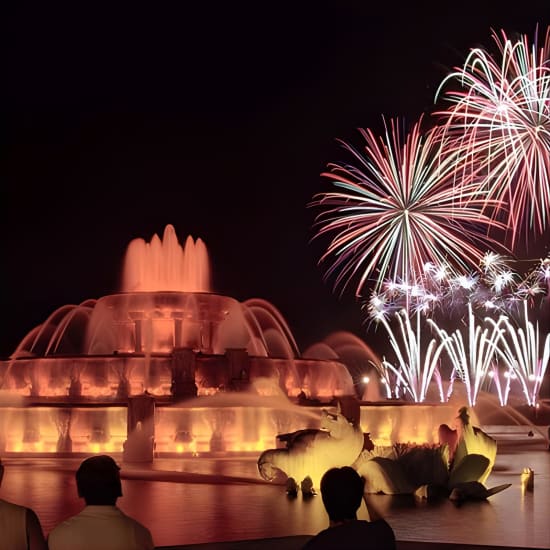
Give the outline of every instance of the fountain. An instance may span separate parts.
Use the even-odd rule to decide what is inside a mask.
[[[302,357],[287,323],[274,306],[259,298],[242,302],[212,291],[208,254],[204,241],[188,237],[182,247],[172,225],[167,225],[162,238],[155,235],[150,242],[135,238],[127,247],[120,293],[61,307],[24,337],[10,358],[0,364],[0,406],[2,410],[1,453],[56,453],[129,452],[138,436],[154,442],[155,452],[205,452],[254,450],[271,445],[281,425],[288,429],[302,427],[299,413],[292,411],[296,424],[282,416],[291,414],[287,405],[301,396],[321,405],[337,397],[354,395],[355,390],[348,370],[337,358],[321,359]],[[242,406],[250,396],[261,394],[283,398],[278,409],[259,407],[249,410]],[[226,396],[235,391],[241,396],[227,408],[211,397]]]

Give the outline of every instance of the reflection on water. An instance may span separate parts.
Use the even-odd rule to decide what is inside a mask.
[[[255,459],[157,459],[151,467],[122,466],[124,496],[119,501],[120,508],[149,527],[158,546],[167,545],[283,536],[301,534],[313,534],[326,527],[327,519],[320,497],[308,500],[287,498],[283,487],[264,483],[257,474]],[[459,506],[448,500],[434,502],[418,501],[411,496],[393,497],[381,495],[368,495],[369,504],[380,510],[393,527],[399,540],[425,540],[487,545],[547,547],[550,536],[550,456],[543,441],[534,442],[525,441],[500,443],[495,469],[487,482],[489,487],[510,482],[513,486],[483,502],[467,502]],[[76,494],[74,475],[80,459],[5,459],[6,471],[0,494],[3,498],[32,507],[38,514],[47,533],[60,521],[80,511],[83,504]],[[521,491],[520,473],[527,465],[535,470],[535,485],[533,493]]]

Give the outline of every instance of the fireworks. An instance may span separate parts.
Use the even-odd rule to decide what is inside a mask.
[[[427,320],[436,330],[451,360],[455,372],[465,385],[470,406],[475,405],[479,391],[491,365],[495,353],[496,341],[500,335],[497,324],[491,330],[487,327],[483,328],[477,324],[470,303],[468,309],[469,314],[466,335],[466,339],[461,331],[457,329],[450,335],[444,330],[437,326],[432,319]]]
[[[550,211],[550,27],[541,47],[537,47],[537,37],[532,45],[524,34],[516,41],[510,40],[505,33],[493,34],[498,50],[498,56],[492,56],[482,48],[472,49],[462,68],[458,68],[444,79],[437,93],[449,85],[458,84],[458,89],[450,88],[442,95],[451,105],[449,110],[439,112],[445,122],[449,136],[456,136],[457,147],[463,151],[464,171],[478,178],[481,188],[488,191],[488,196],[498,200],[497,205],[506,206],[507,212],[489,205],[492,217],[506,219],[506,226],[510,231],[512,248],[521,228],[531,228],[542,234],[549,224],[548,215]]]
[[[425,265],[423,274],[414,285],[405,285],[392,281],[385,281],[379,292],[373,292],[364,307],[370,318],[375,321],[383,317],[387,319],[394,313],[402,309],[422,312],[427,316],[444,311],[447,316],[463,309],[465,304],[472,304],[475,310],[490,312],[496,311],[507,314],[513,311],[519,311],[519,307],[526,299],[532,304],[544,298],[549,281],[548,274],[549,259],[541,260],[539,265],[522,275],[511,267],[513,259],[491,252],[483,256],[478,270],[467,273],[452,273],[447,264],[439,265],[429,263]]]
[[[387,333],[397,361],[395,365],[386,359],[382,362],[381,376],[389,387],[388,392],[397,395],[400,387],[416,401],[424,400],[427,385],[432,377],[438,383],[441,399],[444,400],[441,372],[432,359],[448,357],[452,368],[450,379],[459,378],[465,385],[470,405],[475,404],[479,392],[487,378],[491,378],[501,403],[506,404],[513,383],[519,385],[527,403],[534,405],[550,358],[550,334],[546,335],[543,351],[539,353],[539,328],[527,320],[528,303],[533,304],[536,296],[544,298],[544,288],[539,284],[546,279],[547,260],[543,260],[522,278],[510,268],[510,259],[491,253],[482,258],[479,274],[448,277],[444,266],[426,265],[424,280],[414,287],[414,292],[399,285],[388,283],[383,292],[374,294],[365,305],[373,322],[381,323]],[[436,313],[445,312],[448,320],[451,309],[459,312],[467,304],[468,318],[464,329],[457,329],[450,335],[438,325],[434,317]],[[432,339],[424,352],[426,337],[421,334],[427,325],[436,331],[439,344]],[[407,303],[415,310],[416,326],[414,330],[404,308]],[[523,312],[523,321],[515,324],[512,313]],[[399,329],[396,336],[391,326],[393,319],[398,319]],[[497,322],[487,315],[496,311],[501,313]],[[475,315],[482,317],[479,323]],[[446,353],[442,354],[441,345]]]
[[[535,406],[542,381],[550,360],[550,332],[546,337],[541,345],[541,341],[538,324],[534,325],[528,318],[527,305],[524,302],[523,326],[515,326],[507,316],[502,316],[498,324],[503,326],[504,330],[500,334],[500,344],[497,350],[499,355],[511,371],[519,381],[524,395],[529,405]]]
[[[473,182],[463,182],[457,190],[456,183],[460,165],[457,151],[448,151],[438,129],[434,129],[421,136],[419,121],[406,137],[402,138],[395,121],[386,130],[385,139],[377,139],[370,130],[360,130],[365,142],[364,155],[347,144],[343,145],[355,158],[357,165],[339,164],[328,165],[331,171],[322,175],[328,177],[339,190],[316,195],[312,204],[326,209],[317,217],[318,235],[334,234],[321,262],[333,257],[333,262],[327,272],[327,277],[336,276],[335,286],[345,287],[357,278],[356,295],[360,295],[367,282],[374,282],[375,289],[380,289],[384,281],[389,278],[407,287],[415,284],[423,275],[425,265],[429,262],[448,265],[451,270],[475,265],[482,257],[481,244],[485,249],[492,242],[487,239],[487,226],[500,225],[480,212],[488,202]]]
[[[384,358],[380,370],[385,385],[389,386],[391,383],[390,379],[394,378],[395,382],[394,387],[398,388],[403,385],[403,391],[409,394],[415,402],[424,402],[426,397],[431,380],[437,370],[439,358],[444,343],[437,344],[435,339],[431,340],[425,350],[421,340],[421,334],[420,311],[416,315],[416,328],[414,329],[406,311],[403,310],[395,315],[399,323],[402,346],[386,319],[381,318],[381,322],[388,333],[392,347],[397,358],[397,367]],[[444,394],[440,385],[440,395]]]
[[[464,382],[470,405],[474,405],[483,383],[491,378],[502,405],[517,385],[530,405],[534,405],[550,359],[550,334],[543,335],[527,318],[527,309],[550,294],[550,255],[527,273],[512,269],[511,264],[526,260],[514,259],[512,252],[520,234],[529,230],[543,236],[550,228],[550,27],[540,46],[523,35],[513,42],[503,33],[493,35],[499,54],[494,56],[481,48],[472,49],[463,66],[456,69],[443,81],[436,95],[446,98],[449,109],[438,113],[441,124],[421,134],[421,120],[405,135],[394,120],[379,138],[370,130],[360,130],[365,143],[361,150],[342,142],[355,163],[333,163],[322,176],[329,178],[336,189],[315,196],[312,205],[323,209],[316,219],[317,237],[327,235],[332,238],[320,261],[329,263],[325,276],[334,279],[334,288],[354,286],[356,296],[361,297],[368,286],[371,295],[362,302],[371,322],[383,324],[396,360],[384,359],[378,369],[389,396],[409,395],[414,401],[424,401],[431,379],[438,383],[441,399],[445,399],[440,361],[450,361],[450,392],[456,378]],[[440,326],[451,319],[464,327],[450,334]],[[523,307],[524,321],[513,321]],[[511,252],[505,248],[505,236],[510,238]],[[423,328],[428,327],[435,333],[422,335]],[[410,322],[416,315],[416,327]]]
[[[511,380],[517,378],[512,369],[505,369],[502,375],[503,381],[501,378],[501,374],[497,364],[493,363],[487,373],[487,375],[492,381],[496,389],[500,405],[504,406],[507,404],[511,387]]]

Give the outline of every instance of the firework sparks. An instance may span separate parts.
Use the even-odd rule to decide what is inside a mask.
[[[374,292],[364,306],[373,322],[383,317],[388,319],[395,313],[404,308],[410,311],[420,311],[426,315],[434,315],[436,311],[444,311],[447,317],[451,311],[455,313],[462,310],[465,305],[469,303],[477,310],[494,311],[507,314],[513,311],[519,313],[521,306],[526,299],[533,305],[548,293],[550,259],[546,258],[522,276],[510,266],[515,260],[489,251],[482,257],[478,271],[474,273],[451,273],[448,265],[425,264],[423,277],[413,285],[406,286],[392,281],[386,281],[379,292]]]
[[[525,34],[516,41],[509,40],[505,33],[492,33],[498,49],[498,56],[492,56],[483,49],[472,49],[463,66],[446,77],[439,88],[436,97],[450,84],[459,84],[459,89],[448,89],[442,96],[451,104],[450,109],[436,113],[443,117],[449,135],[457,137],[458,148],[462,149],[465,169],[467,173],[480,179],[480,186],[488,191],[488,197],[497,199],[498,203],[506,207],[506,212],[501,208],[488,205],[492,216],[505,220],[510,231],[512,248],[520,230],[530,228],[542,234],[549,225],[550,199],[550,26],[541,47],[537,47],[537,36],[532,45]]]
[[[457,189],[460,165],[457,151],[449,150],[438,129],[433,129],[421,136],[418,122],[403,140],[395,121],[390,128],[386,127],[385,139],[377,139],[370,130],[360,130],[365,142],[364,155],[344,142],[344,146],[354,157],[358,165],[332,164],[328,173],[324,173],[339,190],[317,195],[311,204],[326,209],[317,217],[318,235],[333,234],[332,240],[320,261],[335,258],[326,273],[327,277],[335,276],[335,287],[345,287],[358,277],[356,296],[360,295],[367,282],[374,281],[375,290],[379,290],[386,279],[392,279],[411,289],[424,274],[426,264],[447,265],[451,271],[467,268],[479,262],[482,256],[480,245],[485,250],[489,243],[499,246],[487,237],[488,226],[501,225],[480,212],[487,206],[487,200],[474,182],[462,182]]]
[[[500,335],[497,325],[493,325],[492,330],[487,327],[483,328],[477,324],[473,311],[472,305],[468,303],[468,310],[469,314],[466,335],[466,340],[460,329],[455,330],[450,336],[445,330],[440,328],[432,319],[428,319],[428,323],[436,330],[451,360],[455,372],[465,385],[470,407],[475,405],[480,388],[486,377],[496,351],[496,343]],[[490,318],[485,320],[491,322]]]
[[[491,379],[496,389],[498,398],[501,405],[504,406],[507,404],[511,386],[511,380],[517,377],[510,368],[505,369],[502,375],[503,381],[501,378],[501,374],[497,364],[493,363],[487,374],[488,378]]]
[[[382,364],[381,375],[386,384],[390,384],[391,372],[396,382],[396,386],[403,386],[404,392],[409,393],[415,402],[425,402],[430,383],[438,367],[440,354],[443,348],[443,343],[437,344],[436,340],[432,339],[424,350],[421,335],[421,325],[420,312],[416,312],[416,328],[413,327],[406,311],[402,310],[395,315],[399,323],[400,333],[400,341],[385,318],[381,316],[380,321],[386,330],[397,359],[397,367],[384,358]],[[440,395],[444,394],[440,383],[439,384]],[[441,383],[441,377],[435,378]]]
[[[509,369],[516,375],[528,404],[535,407],[542,381],[550,360],[550,333],[547,334],[541,347],[541,341],[538,323],[534,325],[528,318],[527,305],[524,301],[523,326],[515,326],[507,316],[502,316],[497,324],[504,325],[504,331],[500,332],[498,354],[505,362]]]
[[[383,324],[396,359],[393,363],[385,359],[377,366],[388,397],[408,394],[417,402],[424,401],[431,379],[438,384],[442,401],[451,393],[454,379],[459,378],[465,386],[472,407],[484,382],[490,377],[502,404],[506,404],[512,384],[519,383],[530,404],[534,404],[550,359],[550,333],[539,355],[539,331],[527,320],[527,305],[550,293],[550,255],[525,277],[508,266],[523,261],[499,254],[505,250],[501,233],[510,238],[512,251],[521,232],[533,228],[542,236],[550,227],[550,26],[541,47],[522,36],[513,42],[503,33],[493,35],[499,51],[496,57],[479,48],[473,49],[465,62],[443,81],[435,97],[443,95],[451,107],[441,114],[444,124],[420,134],[421,120],[405,135],[394,120],[380,138],[368,130],[359,130],[365,142],[361,150],[342,142],[354,162],[330,164],[322,176],[330,179],[336,189],[316,195],[310,205],[323,209],[316,219],[316,237],[329,235],[331,239],[320,261],[329,264],[324,276],[334,279],[335,288],[355,287],[355,294],[360,298],[368,286],[371,293],[363,306],[372,322]],[[433,320],[439,313],[457,315],[466,327],[449,334]],[[449,391],[445,397],[439,365],[442,354],[449,357],[452,367]],[[525,310],[525,326],[517,328],[510,319],[523,306]],[[436,339],[422,334],[421,317],[437,334]],[[498,322],[486,315],[499,316]],[[416,328],[410,323],[416,315]]]

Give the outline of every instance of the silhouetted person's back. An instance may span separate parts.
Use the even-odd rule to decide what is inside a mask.
[[[323,502],[329,517],[329,527],[316,535],[304,546],[304,550],[317,550],[342,549],[351,550],[358,549],[395,550],[395,536],[392,529],[385,520],[367,521],[357,519],[357,511],[360,507],[364,492],[364,479],[351,467],[329,469],[321,479],[320,488]]]
[[[116,501],[122,494],[119,468],[111,457],[104,455],[99,455],[84,460],[76,473],[76,481],[79,496],[85,499],[86,506],[81,512],[56,526],[49,535],[48,540],[49,550],[152,550],[154,546],[149,530],[135,520],[124,514],[116,505]]]
[[[0,498],[0,550],[46,550],[46,543],[39,520],[35,513],[30,509],[4,500]],[[1,485],[4,473],[4,467],[0,460],[0,485]]]

